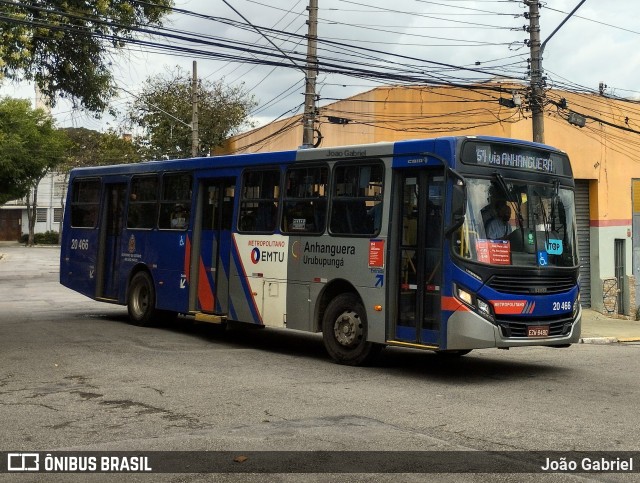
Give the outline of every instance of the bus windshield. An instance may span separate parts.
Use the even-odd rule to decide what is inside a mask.
[[[504,179],[499,173],[488,179],[467,177],[467,210],[464,224],[454,238],[454,249],[457,254],[473,261],[495,265],[570,267],[577,267],[576,238],[576,229],[574,215],[574,191],[560,186],[558,181],[542,184],[521,180],[516,181]]]

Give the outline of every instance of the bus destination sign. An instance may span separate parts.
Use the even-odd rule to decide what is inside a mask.
[[[571,171],[568,158],[564,155],[547,151],[503,144],[480,142],[468,142],[463,146],[462,161],[467,164],[473,164],[494,167],[512,168],[534,172],[563,175],[570,175]]]

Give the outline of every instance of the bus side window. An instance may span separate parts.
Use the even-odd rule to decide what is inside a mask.
[[[324,232],[326,216],[327,200],[328,166],[320,166],[296,167],[287,169],[284,196],[281,230],[286,233],[300,233],[319,234]]]
[[[191,190],[192,178],[190,174],[186,173],[171,173],[163,176],[162,194],[160,202],[160,214],[158,228],[165,229],[183,230],[189,227],[191,200]]]
[[[241,195],[238,228],[241,232],[258,232],[263,233],[275,231],[277,226],[280,186],[280,171],[275,169],[246,170],[243,175],[243,181]]]
[[[360,165],[346,164],[338,164],[334,170],[330,224],[331,233],[338,235],[359,235],[370,236],[378,233],[382,223],[382,208],[384,171],[382,163],[375,162]]]
[[[76,227],[95,228],[98,219],[100,196],[100,179],[75,179],[72,186],[71,211],[71,226]]]
[[[155,227],[157,219],[158,208],[157,207],[157,197],[158,179],[156,175],[148,175],[144,176],[134,176],[131,181],[127,220],[127,228],[135,228],[150,229]]]

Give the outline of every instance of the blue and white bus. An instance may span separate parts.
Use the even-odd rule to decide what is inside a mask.
[[[142,326],[181,314],[202,322],[236,322],[322,333],[327,352],[339,363],[364,364],[385,345],[427,349],[446,355],[463,355],[474,349],[531,346],[567,347],[580,339],[581,313],[579,300],[574,183],[567,154],[546,145],[509,139],[485,137],[444,137],[429,139],[352,146],[163,161],[74,169],[71,173],[64,219],[60,276],[62,284],[93,299],[127,306],[131,321]]]

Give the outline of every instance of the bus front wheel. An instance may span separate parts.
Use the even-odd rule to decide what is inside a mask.
[[[130,319],[133,324],[141,326],[147,326],[152,324],[155,316],[155,291],[152,279],[146,272],[138,272],[132,279],[129,287],[127,307]]]
[[[382,349],[383,345],[367,342],[367,321],[365,309],[356,294],[346,293],[335,297],[328,305],[323,318],[322,327],[324,344],[328,353],[336,362],[347,365],[360,365],[368,362]]]

